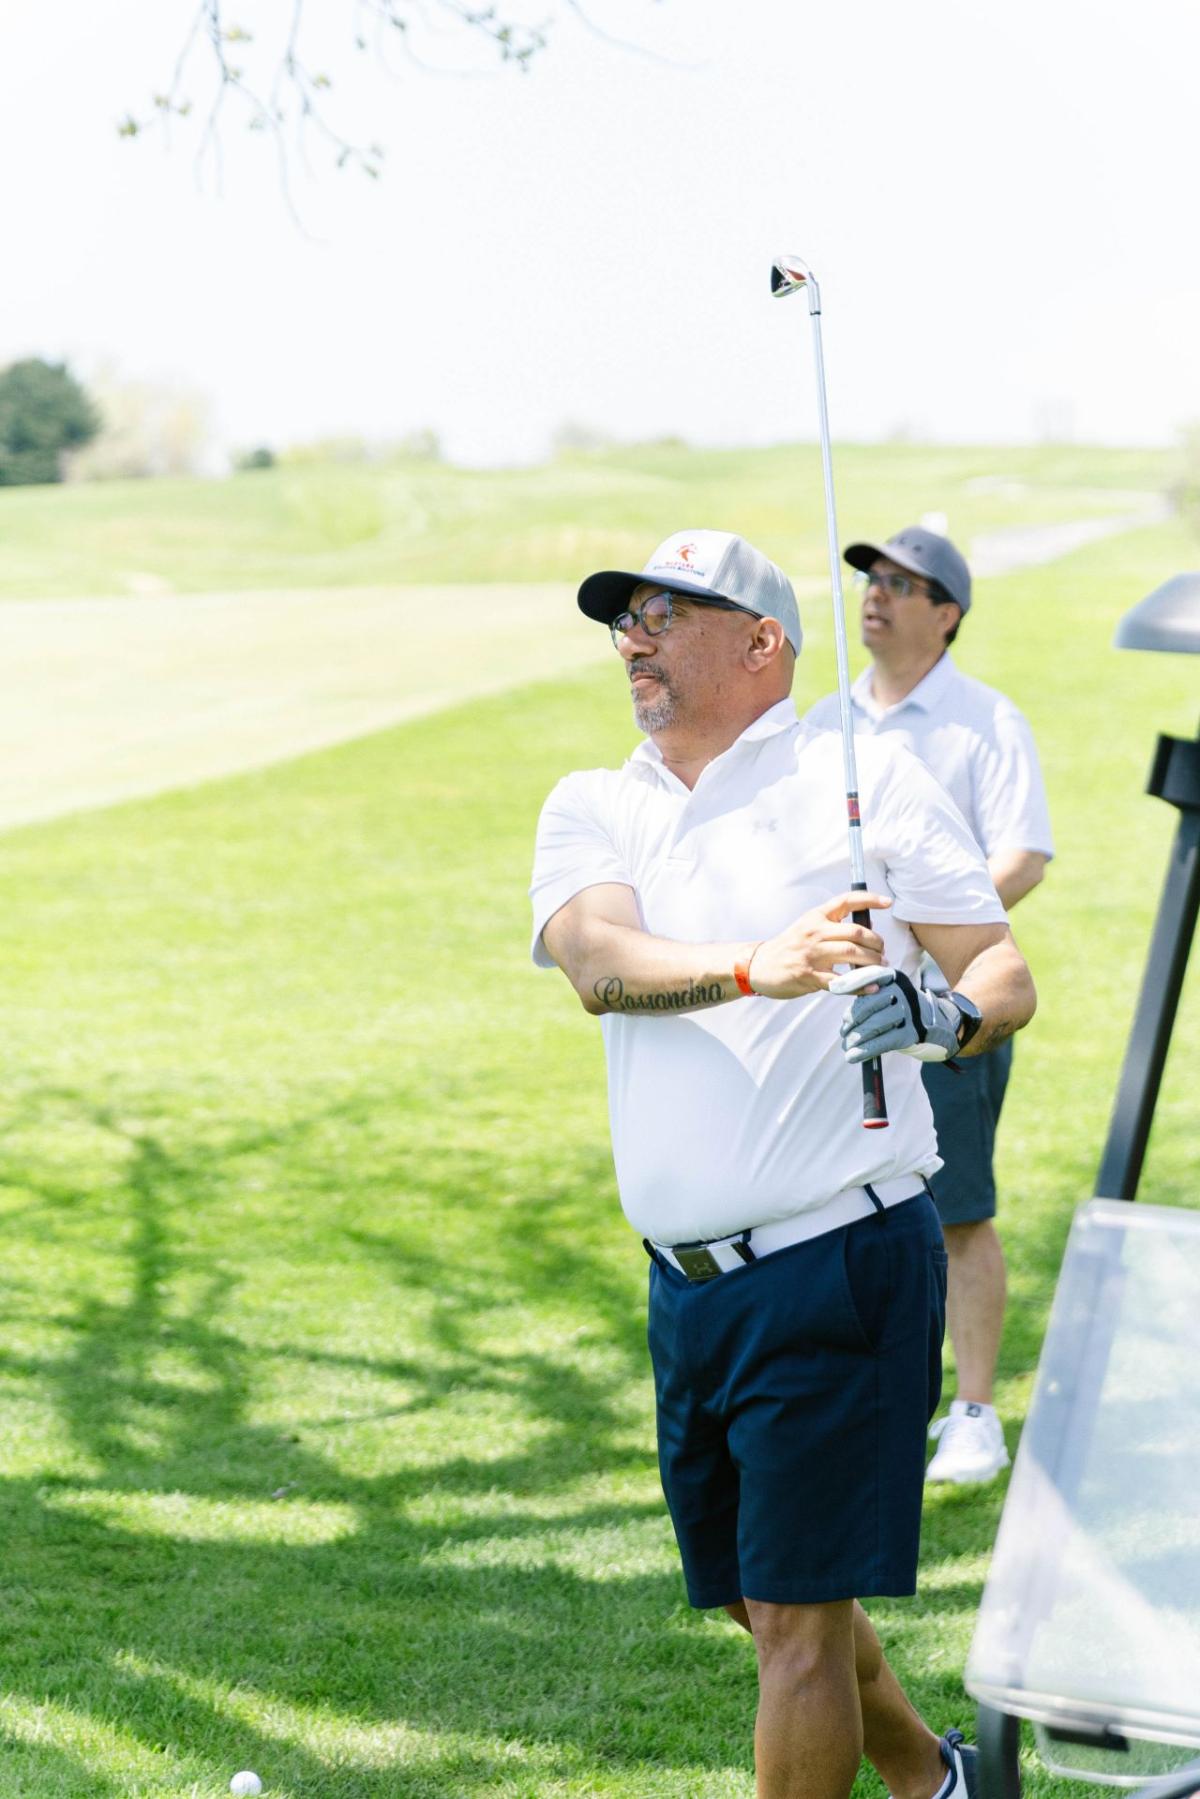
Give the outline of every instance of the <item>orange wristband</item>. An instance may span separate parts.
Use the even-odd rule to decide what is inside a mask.
[[[744,961],[735,962],[734,969],[734,975],[735,981],[742,995],[750,997],[755,995],[755,991],[750,982],[749,970],[754,955],[762,943],[756,944]]]

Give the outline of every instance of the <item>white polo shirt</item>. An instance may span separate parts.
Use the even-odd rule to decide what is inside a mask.
[[[895,1054],[884,1062],[890,1128],[863,1129],[861,1072],[843,1060],[838,1032],[845,999],[821,993],[783,1002],[755,996],[688,1014],[603,1015],[614,1158],[623,1209],[637,1232],[668,1244],[720,1237],[819,1207],[845,1188],[914,1173],[931,1174],[941,1165],[918,1060]],[[534,961],[552,967],[540,935],[547,921],[573,896],[591,885],[617,883],[634,889],[645,930],[654,935],[696,943],[766,938],[850,884],[840,737],[800,723],[790,698],[769,709],[703,771],[692,791],[666,769],[654,744],[644,741],[622,769],[574,773],[556,785],[541,812],[532,885]],[[868,887],[896,896],[893,909],[873,915],[890,963],[915,977],[922,956],[909,924],[1004,922],[1005,916],[978,848],[956,807],[915,757],[890,745],[862,744],[859,771]]]
[[[987,858],[1005,850],[1030,850],[1052,858],[1054,852],[1047,803],[1035,744],[1026,718],[1005,695],[958,671],[947,651],[904,700],[885,708],[875,701],[870,664],[852,685],[852,707],[856,735],[888,736],[916,754],[952,796]],[[805,722],[822,729],[841,729],[837,693],[821,698],[806,714]]]

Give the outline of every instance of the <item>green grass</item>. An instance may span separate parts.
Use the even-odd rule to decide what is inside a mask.
[[[536,809],[561,771],[620,759],[632,743],[626,697],[606,668],[467,707],[273,771],[9,835],[0,842],[0,945],[6,977],[0,1096],[2,1533],[0,1793],[50,1799],[220,1794],[236,1767],[257,1767],[273,1796],[371,1799],[749,1799],[755,1679],[749,1647],[730,1623],[687,1610],[657,1483],[644,1335],[644,1256],[618,1211],[608,1150],[599,1035],[559,978],[529,968],[525,890]],[[1089,1196],[1175,816],[1141,792],[1157,730],[1195,730],[1195,668],[1187,659],[1112,654],[1115,618],[1195,555],[1173,526],[1101,545],[1052,568],[985,585],[961,642],[962,665],[1013,690],[1035,722],[1062,855],[1016,922],[1041,986],[1042,1013],[1019,1047],[999,1161],[1013,1294],[999,1399],[1014,1442],[1072,1209]],[[920,1598],[871,1608],[912,1698],[937,1725],[970,1720],[960,1678],[1003,1490],[930,1496]],[[1196,1204],[1194,1068],[1200,1033],[1192,979],[1158,1116],[1143,1196]],[[831,684],[829,630],[813,616],[801,668],[802,704]],[[1072,1790],[1030,1768],[1033,1799]],[[856,1799],[880,1799],[880,1783],[864,1772]]]
[[[753,451],[694,451],[666,444],[571,457],[532,470],[470,471],[413,462],[380,467],[288,467],[246,474],[226,482],[165,480],[0,491],[0,597],[43,598],[141,591],[149,580],[182,591],[340,586],[379,583],[567,580],[613,556],[640,567],[650,546],[676,528],[714,522],[742,532],[798,575],[820,575],[826,564],[819,452],[814,444]],[[847,531],[873,533],[934,509],[949,512],[954,534],[1121,511],[1121,489],[1164,490],[1179,478],[1179,456],[1169,451],[1084,448],[933,448],[915,445],[843,446],[835,452],[839,514]]]

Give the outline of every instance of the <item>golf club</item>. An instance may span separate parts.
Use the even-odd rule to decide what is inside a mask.
[[[847,639],[835,505],[821,333],[821,309],[819,287],[807,265],[796,255],[779,256],[771,270],[772,297],[786,297],[804,288],[807,294],[816,372],[820,433],[833,604],[838,693],[845,781],[852,891],[867,892],[851,706]],[[877,1058],[863,1064],[863,1126],[868,1129],[887,1128],[888,1122],[881,1061]],[[853,911],[854,923],[870,928],[870,912],[865,909]]]

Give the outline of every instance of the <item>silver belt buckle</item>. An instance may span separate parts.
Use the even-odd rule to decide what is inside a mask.
[[[723,1269],[706,1246],[702,1245],[676,1246],[672,1248],[672,1253],[684,1274],[690,1281],[697,1282],[707,1281],[721,1274]]]

